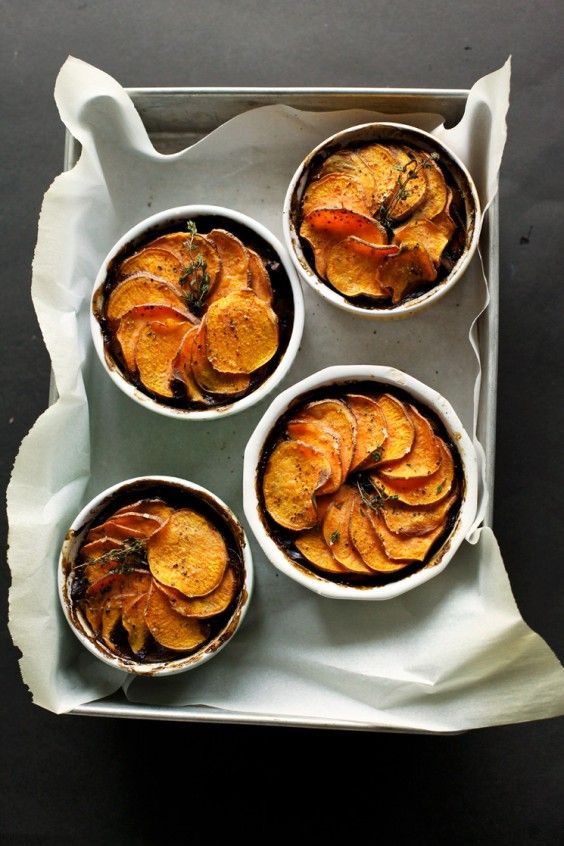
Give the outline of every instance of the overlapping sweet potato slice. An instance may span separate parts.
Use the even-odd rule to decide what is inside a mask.
[[[228,554],[224,538],[208,519],[191,509],[183,508],[175,511],[161,529],[150,537],[147,543],[147,558],[151,572],[156,580],[178,590],[186,596],[195,597],[206,595],[216,588],[223,578],[228,562]]]
[[[104,534],[93,539],[82,545],[80,549],[80,555],[82,559],[96,559],[117,548],[122,544],[122,539],[108,536]]]
[[[208,358],[215,369],[223,373],[234,374],[250,374],[268,362],[275,355],[278,345],[278,319],[273,310],[251,290],[245,289],[228,294],[210,305],[206,315],[206,341]]]
[[[132,652],[137,655],[143,652],[147,642],[150,632],[145,620],[145,612],[148,600],[148,593],[125,606],[122,612],[122,624],[127,633],[128,641]]]
[[[328,508],[322,524],[322,532],[323,538],[335,559],[349,572],[366,574],[371,572],[352,543],[349,529],[352,508],[354,504],[356,493],[355,489],[347,485],[343,485]]]
[[[369,475],[375,487],[381,490],[386,496],[395,498],[400,502],[415,506],[428,505],[438,502],[447,497],[453,486],[455,472],[453,458],[449,448],[439,437],[438,442],[441,455],[441,463],[435,473],[423,479],[399,479],[389,480],[381,477],[378,471]]]
[[[387,243],[387,235],[385,230],[378,222],[371,218],[345,208],[338,209],[326,208],[318,208],[303,219],[300,229],[300,235],[308,241],[313,251],[316,270],[320,276],[326,276],[328,256],[332,248],[342,240],[351,236],[355,236],[366,242],[377,245],[383,245]]]
[[[444,523],[458,495],[455,487],[446,498],[432,505],[416,507],[405,505],[396,500],[386,500],[382,505],[381,514],[388,529],[398,535],[424,535],[434,530]]]
[[[157,304],[136,306],[122,316],[119,322],[115,337],[120,347],[125,365],[131,374],[135,369],[135,353],[139,336],[142,331],[151,322],[166,322],[170,325],[175,323],[189,326],[189,322],[195,319],[185,310],[181,311],[171,307]]]
[[[149,594],[145,612],[145,623],[156,641],[164,647],[174,651],[191,651],[203,644],[209,636],[209,626],[198,619],[184,616],[173,609],[167,597],[154,586]]]
[[[201,324],[192,342],[190,357],[190,363],[194,379],[198,386],[204,391],[211,394],[234,395],[244,392],[250,386],[250,378],[248,374],[228,374],[217,371],[210,362],[207,352],[207,335],[206,318]]]
[[[324,539],[319,526],[299,534],[295,540],[295,546],[307,561],[312,564],[318,569],[324,572],[339,574],[348,573],[347,569],[336,560]]]
[[[125,278],[136,273],[147,273],[168,281],[179,287],[179,279],[182,269],[182,263],[180,257],[176,254],[163,248],[148,246],[125,260],[121,265],[119,269],[120,278]]]
[[[218,587],[205,596],[193,598],[186,597],[179,591],[166,585],[155,582],[155,586],[165,594],[173,610],[185,617],[195,617],[201,619],[210,618],[226,611],[236,594],[238,586],[237,578],[233,568],[229,565]]]
[[[250,283],[249,260],[249,255],[244,245],[237,237],[222,229],[214,229],[207,236],[215,246],[221,261],[221,272],[217,284],[207,300],[209,304],[233,292],[248,288]]]
[[[322,495],[316,494],[315,499],[316,508],[317,512],[317,517],[318,523],[321,523],[324,517],[329,506],[333,500],[333,494],[324,494]]]
[[[388,147],[381,144],[371,144],[359,149],[358,153],[362,159],[369,167],[374,175],[375,183],[373,198],[373,210],[379,207],[390,198],[397,185],[399,173],[396,159]]]
[[[355,236],[349,236],[331,248],[327,257],[326,278],[338,291],[346,296],[352,297],[362,295],[376,298],[389,297],[389,292],[380,284],[379,271],[386,258],[399,255],[399,248],[394,245],[386,245],[376,246],[360,239]]]
[[[173,365],[183,340],[188,330],[187,325],[167,321],[147,324],[139,333],[135,351],[135,364],[141,381],[148,390],[160,397],[169,398],[173,397],[172,383],[174,376],[174,369]]]
[[[369,469],[382,460],[383,448],[387,438],[386,421],[378,403],[372,398],[362,395],[348,394],[345,399],[355,418],[356,424],[356,437],[350,469],[351,473],[360,468]]]
[[[418,159],[422,164],[427,184],[427,190],[424,201],[415,211],[413,217],[416,218],[425,218],[430,220],[440,214],[444,210],[447,203],[448,191],[443,173],[432,157],[422,151],[418,151],[417,155]]]
[[[414,438],[412,447],[408,454],[392,463],[379,468],[380,476],[389,480],[419,478],[431,476],[438,468],[442,458],[439,446],[439,440],[435,435],[429,421],[419,413],[414,406],[408,405],[407,411],[414,428]]]
[[[427,182],[424,169],[416,154],[408,147],[392,145],[389,149],[397,162],[398,168],[397,172],[398,180],[390,198],[386,205],[386,212],[388,217],[395,222],[405,219],[421,206],[426,196],[427,190]]]
[[[271,306],[273,299],[273,292],[268,271],[261,257],[253,250],[247,247],[248,260],[249,264],[249,287],[259,298]]]
[[[343,149],[333,154],[327,158],[320,169],[318,176],[322,178],[330,173],[339,173],[350,176],[361,185],[371,208],[374,200],[375,182],[374,174],[371,169],[363,159],[355,152],[349,149]]]
[[[142,570],[134,570],[128,573],[114,573],[106,576],[90,585],[86,592],[83,608],[85,615],[95,634],[101,635],[108,646],[112,647],[111,637],[116,624],[122,616],[123,610],[148,593],[151,583],[150,574]]]
[[[415,435],[414,425],[403,403],[390,394],[381,394],[377,400],[378,406],[383,415],[387,432],[387,438],[380,453],[380,462],[375,463],[394,461],[402,458],[409,453],[412,447]]]
[[[380,513],[370,510],[368,516],[381,543],[387,556],[392,560],[423,561],[434,543],[444,530],[444,523],[425,535],[399,536],[390,531]]]
[[[426,250],[417,244],[416,246],[403,248],[397,255],[388,256],[379,268],[378,276],[380,285],[390,292],[393,304],[397,304],[419,284],[431,282],[437,278],[437,271]]]
[[[351,540],[355,549],[361,557],[365,565],[372,571],[384,573],[393,572],[402,569],[408,565],[409,561],[393,561],[388,557],[368,515],[369,509],[363,505],[360,494],[355,494],[350,516],[350,524],[349,529]]]
[[[334,431],[322,425],[322,423],[317,421],[297,418],[289,422],[287,426],[287,432],[291,439],[306,442],[326,455],[331,468],[330,476],[317,490],[318,495],[331,494],[338,490],[343,481],[343,475],[341,459],[340,439]]]
[[[115,518],[124,513],[132,513],[152,516],[158,518],[164,522],[170,516],[174,509],[158,497],[139,500],[131,504],[126,505],[116,511],[113,516]]]
[[[315,209],[326,208],[346,208],[364,215],[369,215],[371,207],[371,199],[367,197],[362,184],[356,176],[349,173],[330,173],[322,178],[310,182],[304,194],[302,202],[302,213],[305,218]]]
[[[116,321],[136,306],[143,306],[151,304],[157,304],[163,306],[168,306],[188,316],[187,310],[178,289],[171,284],[148,274],[133,275],[119,283],[112,291],[107,301],[106,315],[109,321]]]
[[[449,241],[449,237],[432,220],[420,219],[418,220],[411,220],[394,233],[394,243],[406,247],[412,247],[419,246],[425,250],[436,267],[439,264],[442,254]]]
[[[162,526],[163,520],[156,516],[131,512],[123,512],[118,515],[113,515],[103,523],[91,529],[86,537],[88,542],[107,537],[120,541],[131,538],[147,538]],[[88,544],[82,548],[83,553]]]
[[[330,478],[331,466],[327,457],[323,452],[302,441],[288,440],[277,444],[269,456],[264,473],[263,482],[263,491],[266,509],[275,522],[284,527],[293,530],[301,530],[313,527],[317,522],[317,510],[314,500],[314,493]]]
[[[350,408],[341,399],[329,399],[316,401],[306,404],[300,413],[300,418],[304,420],[309,419],[320,422],[326,427],[336,433],[340,440],[341,461],[344,480],[346,478],[350,470],[356,439],[356,420]]]
[[[187,397],[191,400],[197,402],[206,402],[194,377],[192,366],[192,350],[198,334],[198,327],[193,327],[184,336],[172,365],[173,378],[182,382],[185,388]]]
[[[221,260],[215,245],[207,236],[199,234],[192,235],[186,231],[163,235],[151,242],[150,247],[155,248],[162,248],[177,254],[182,261],[182,272],[199,258],[206,264],[206,270],[210,278],[210,291],[215,288],[221,268]]]

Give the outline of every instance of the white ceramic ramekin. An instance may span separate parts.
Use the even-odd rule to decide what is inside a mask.
[[[442,143],[429,133],[409,126],[388,122],[378,122],[351,127],[335,134],[324,141],[311,151],[297,169],[291,181],[286,195],[283,212],[283,222],[285,242],[291,258],[302,279],[318,294],[337,307],[365,318],[388,319],[407,316],[434,303],[455,285],[466,269],[477,247],[480,230],[480,203],[472,177],[460,159]],[[429,153],[437,153],[441,164],[449,173],[461,193],[465,205],[467,221],[465,242],[463,250],[455,265],[446,277],[420,295],[395,306],[382,307],[375,299],[373,307],[367,308],[356,305],[319,278],[304,252],[299,234],[299,216],[301,201],[311,175],[327,156],[343,148],[374,142],[404,143]]]
[[[245,616],[252,593],[253,581],[253,562],[249,544],[244,531],[238,519],[225,503],[208,490],[194,483],[179,478],[166,476],[148,476],[126,480],[103,491],[91,500],[78,514],[65,536],[60,555],[58,573],[58,586],[60,602],[67,621],[77,638],[93,655],[114,668],[131,673],[148,676],[162,676],[175,674],[192,669],[206,662],[219,652],[235,634]],[[74,607],[71,596],[72,571],[83,540],[94,521],[114,501],[119,499],[120,505],[134,502],[149,492],[160,490],[162,496],[167,487],[171,489],[171,495],[187,494],[203,501],[207,507],[214,510],[237,542],[243,573],[242,583],[237,602],[232,614],[221,630],[208,642],[192,654],[175,659],[157,662],[140,662],[117,655],[94,636],[86,619]]]
[[[310,376],[291,387],[275,398],[259,422],[245,449],[243,486],[245,515],[257,540],[266,556],[275,567],[302,585],[323,596],[338,599],[381,600],[393,598],[424,583],[443,571],[468,533],[476,514],[478,477],[476,454],[472,443],[450,403],[437,392],[414,378],[392,367],[366,365],[331,366]],[[313,390],[326,386],[344,385],[349,390],[361,382],[372,382],[385,388],[389,385],[406,392],[437,415],[445,427],[459,455],[464,484],[459,511],[450,533],[440,548],[422,569],[397,581],[386,584],[360,587],[337,583],[303,567],[286,554],[270,534],[262,512],[258,490],[262,453],[269,435],[281,417]]]
[[[304,318],[304,306],[301,285],[286,250],[277,238],[259,222],[240,212],[220,206],[204,205],[191,205],[172,208],[155,214],[137,224],[122,236],[112,248],[102,263],[94,284],[90,312],[90,324],[94,347],[105,370],[118,388],[140,405],[165,416],[183,420],[215,420],[243,411],[261,400],[279,384],[288,372],[296,356],[303,332]],[[205,409],[190,410],[160,402],[141,391],[127,379],[111,356],[105,343],[103,331],[98,317],[103,299],[103,290],[108,271],[114,258],[122,253],[125,259],[127,248],[131,244],[131,253],[135,252],[146,236],[157,237],[165,233],[184,229],[188,220],[198,221],[201,217],[230,220],[261,238],[272,248],[285,272],[291,292],[293,320],[288,342],[274,371],[252,391],[240,398],[227,399],[224,404]]]

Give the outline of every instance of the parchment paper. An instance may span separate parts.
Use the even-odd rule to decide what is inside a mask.
[[[196,202],[225,204],[256,217],[281,238],[281,208],[288,181],[306,152],[336,130],[384,116],[362,111],[310,113],[273,105],[238,116],[189,149],[170,156],[156,153],[129,98],[113,78],[71,57],[57,79],[56,98],[63,122],[82,145],[82,156],[72,171],[58,176],[44,198],[33,270],[32,296],[53,365],[59,399],[39,419],[21,446],[8,492],[11,567],[10,630],[22,653],[21,672],[37,704],[60,713],[124,687],[131,701],[171,705],[197,704],[241,712],[361,721],[377,727],[446,731],[553,716],[564,712],[563,670],[545,643],[524,624],[515,605],[499,549],[490,529],[477,529],[442,575],[396,600],[379,603],[337,602],[318,597],[276,572],[253,542],[257,588],[244,626],[228,647],[203,668],[167,679],[134,680],[107,667],[84,650],[65,623],[55,592],[58,549],[69,523],[88,498],[109,485],[131,476],[155,473],[176,474],[211,488],[243,518],[241,489],[243,447],[269,402],[214,424],[169,421],[135,405],[110,382],[93,353],[88,326],[88,301],[97,269],[112,244],[134,223],[163,208]],[[300,351],[285,386],[331,363],[377,363],[400,367],[440,391],[451,401],[468,431],[475,432],[480,371],[472,325],[487,303],[487,285],[478,255],[461,281],[440,303],[408,320],[382,323],[360,321],[328,305],[306,289],[306,326]],[[435,131],[471,168],[484,208],[494,198],[504,142],[510,78],[508,65],[474,85],[462,123],[447,132],[439,116],[405,115],[393,119]],[[481,491],[480,514],[487,494]]]

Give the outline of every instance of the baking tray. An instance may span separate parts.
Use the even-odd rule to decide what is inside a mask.
[[[236,115],[257,107],[275,104],[285,104],[300,110],[327,111],[342,109],[367,109],[392,115],[413,112],[437,113],[443,116],[447,127],[456,124],[462,117],[469,91],[456,89],[303,88],[136,88],[127,90],[156,149],[163,153],[172,153],[188,147]],[[480,241],[480,249],[489,286],[490,304],[478,321],[478,340],[482,365],[482,376],[477,433],[486,455],[486,486],[490,496],[483,523],[491,526],[493,513],[498,337],[499,206],[497,196],[485,215]],[[111,696],[82,705],[71,712],[76,715],[218,723],[257,724],[319,728],[370,730],[377,728],[371,723],[341,720],[334,721],[267,714],[248,714],[203,706],[164,707],[132,704],[120,691]],[[80,145],[67,130],[65,141],[64,168],[72,169],[80,154]],[[50,403],[57,397],[51,378]]]

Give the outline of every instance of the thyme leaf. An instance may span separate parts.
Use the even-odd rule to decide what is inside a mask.
[[[186,222],[189,236],[185,242],[185,246],[190,255],[191,259],[183,269],[179,279],[180,286],[185,289],[184,299],[188,307],[197,314],[201,313],[211,285],[211,278],[207,268],[207,263],[201,253],[195,253],[194,239],[197,233],[197,225],[192,219]]]
[[[363,505],[377,513],[381,511],[385,503],[397,500],[398,495],[388,495],[383,488],[379,488],[375,486],[368,487],[367,483],[362,480],[358,479],[357,486],[361,499]]]
[[[329,541],[330,545],[333,545],[339,541],[340,537],[340,532],[336,529],[330,536]]]
[[[115,562],[115,566],[108,571],[108,574],[120,573],[125,574],[136,568],[144,565],[148,566],[146,554],[147,550],[146,538],[126,538],[122,546],[116,547],[109,550],[96,558],[91,558],[80,564],[76,565],[77,569],[100,563]]]

